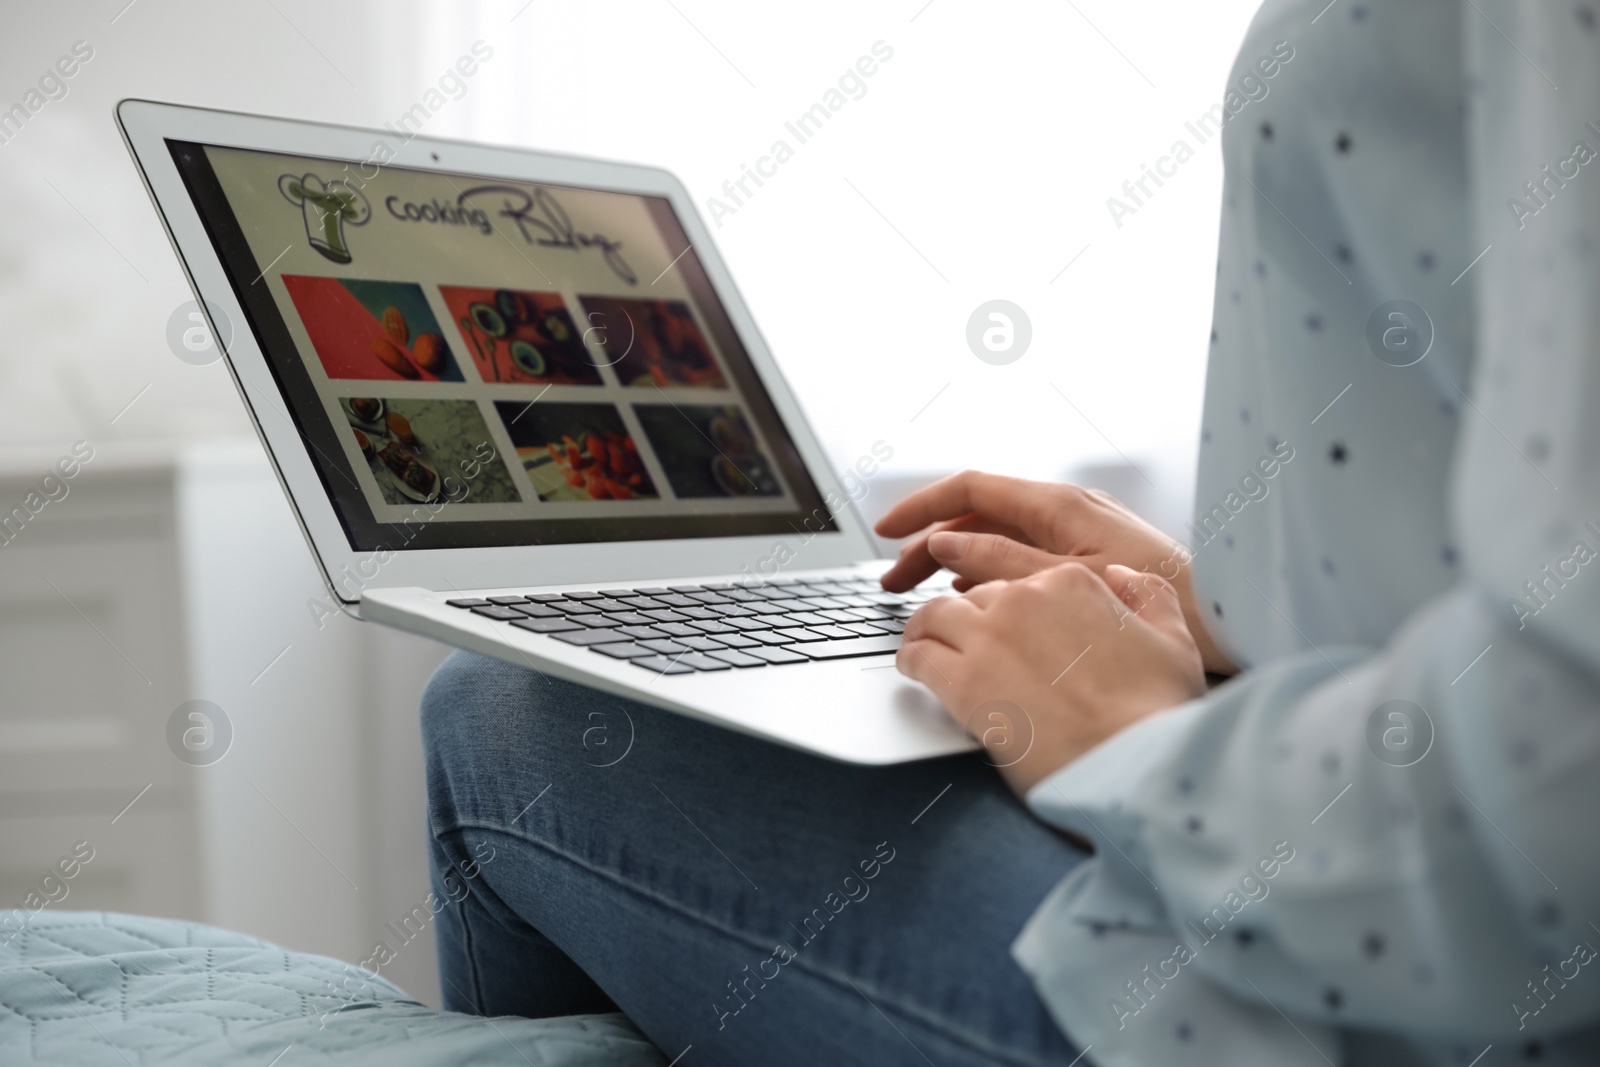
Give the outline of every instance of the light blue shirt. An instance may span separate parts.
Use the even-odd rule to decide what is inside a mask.
[[[1027,800],[1039,817],[1093,838],[1098,850],[1039,907],[1012,949],[1063,1028],[1097,1065],[1600,1064],[1600,627],[1600,3],[1592,0],[1269,0],[1254,22],[1229,85],[1284,41],[1296,54],[1224,128],[1227,185],[1192,549],[1197,596],[1213,634],[1245,672],[1203,698],[1130,727],[1038,785]]]

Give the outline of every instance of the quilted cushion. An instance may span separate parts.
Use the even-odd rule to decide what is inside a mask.
[[[293,1066],[329,1063],[415,1067],[454,1064],[572,1067],[594,1064],[661,1067],[666,1059],[620,1014],[533,1020],[511,1017],[489,1019],[427,1008],[387,981],[330,958],[296,953],[242,934],[186,922],[107,913],[45,911],[35,915],[26,929],[0,948],[0,1064],[141,1067],[154,1064]]]

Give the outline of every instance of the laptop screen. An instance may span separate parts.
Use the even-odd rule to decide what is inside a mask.
[[[282,410],[256,411],[257,420],[287,419],[297,428],[355,551],[370,551],[758,535],[837,528],[667,198],[474,176],[171,141],[169,147],[280,389]]]

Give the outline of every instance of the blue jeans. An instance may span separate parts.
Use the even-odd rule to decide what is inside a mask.
[[[456,1011],[541,1017],[621,1009],[670,1059],[693,1045],[684,1066],[714,1064],[1069,1064],[1076,1056],[1007,949],[1039,901],[1084,854],[1030,815],[979,756],[963,756],[877,769],[830,762],[481,656],[458,652],[433,677],[422,704],[436,894],[450,902],[436,922],[444,1003]]]

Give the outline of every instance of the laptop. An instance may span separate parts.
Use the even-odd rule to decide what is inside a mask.
[[[885,442],[843,479],[834,474],[680,181],[658,168],[128,99],[115,112],[128,145],[339,610],[601,690],[841,761],[888,765],[976,748],[930,693],[892,668],[906,618],[939,588],[890,595],[876,581],[885,566],[851,502],[893,449]]]

